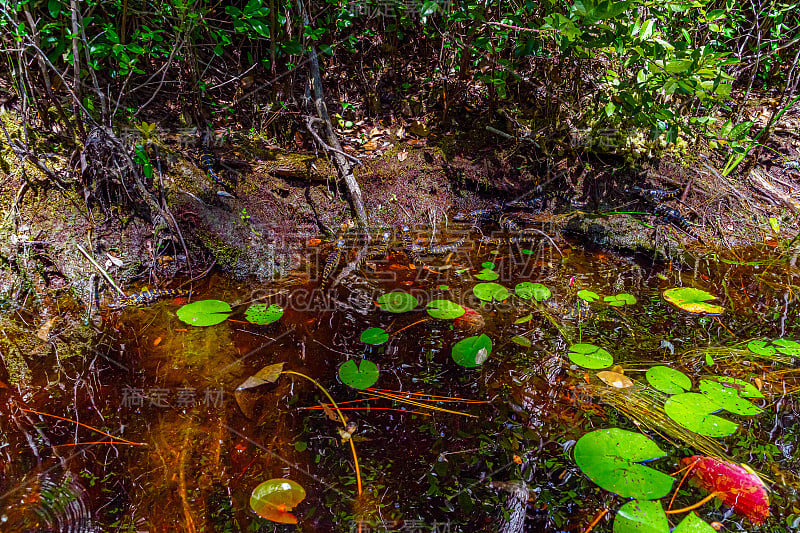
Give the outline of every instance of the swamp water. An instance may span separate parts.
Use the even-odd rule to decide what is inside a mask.
[[[582,531],[594,521],[593,531],[611,531],[616,513],[629,499],[598,487],[578,466],[572,454],[578,439],[596,430],[615,428],[648,435],[663,453],[646,466],[675,478],[666,497],[654,497],[665,509],[682,476],[680,459],[701,453],[680,429],[661,428],[653,407],[597,378],[599,370],[613,370],[648,388],[647,370],[667,366],[689,376],[693,393],[708,376],[738,378],[758,388],[764,398],[749,398],[760,414],[715,413],[738,426],[730,436],[707,438],[731,459],[748,465],[768,479],[771,515],[760,528],[712,500],[697,510],[705,522],[722,522],[727,530],[798,531],[798,394],[800,379],[792,346],[772,357],[748,351],[747,341],[783,339],[800,339],[796,273],[789,273],[788,258],[773,250],[742,250],[725,257],[699,255],[693,269],[542,241],[489,248],[475,243],[416,267],[398,250],[336,280],[352,253],[350,244],[324,293],[318,280],[332,243],[309,247],[306,270],[258,287],[216,275],[194,282],[192,301],[216,299],[233,307],[217,325],[190,326],[175,314],[189,300],[181,298],[106,314],[100,339],[84,357],[31,364],[32,385],[21,395],[12,388],[2,389],[2,531],[291,531],[497,531],[508,518],[503,509],[515,481],[525,478],[529,488],[525,531]],[[291,478],[305,490],[305,499],[292,510],[300,525],[278,525],[251,510],[251,494],[258,485],[273,478]],[[691,286],[719,297],[720,315],[688,313],[666,302],[663,290]],[[285,363],[276,381],[241,389],[248,379],[274,363]],[[699,501],[706,493],[684,481],[672,507],[684,507]],[[252,324],[246,311],[256,304],[268,304],[279,317]],[[327,388],[349,423],[346,429],[324,394],[307,377]],[[279,504],[270,511],[285,518],[289,509]],[[676,526],[686,514],[669,514],[670,526]],[[338,370],[348,360],[359,364],[347,372]],[[374,385],[369,364],[380,372]],[[354,469],[353,448],[357,451],[359,470]]]

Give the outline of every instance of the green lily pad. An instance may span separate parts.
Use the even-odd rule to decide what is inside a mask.
[[[633,295],[626,293],[619,293],[619,294],[604,297],[604,301],[610,305],[616,307],[620,307],[626,305],[633,305],[638,301]]]
[[[344,384],[356,389],[365,389],[374,385],[378,378],[379,371],[376,364],[367,360],[362,360],[359,366],[354,360],[347,360],[339,368],[338,373],[341,380]]]
[[[613,363],[613,356],[606,350],[595,345],[583,343],[585,344],[577,344],[570,346],[568,356],[571,361],[575,364],[582,367],[592,369],[600,369],[610,367]]]
[[[305,498],[306,492],[300,484],[290,479],[271,479],[258,485],[252,492],[250,499],[250,506],[258,515],[275,522],[289,524],[297,524],[297,519],[289,512]]]
[[[613,533],[669,533],[669,524],[661,503],[657,501],[637,500],[633,500],[623,505],[617,512],[614,519],[613,528]]]
[[[724,311],[723,307],[713,304],[708,303],[708,301],[717,299],[717,297],[705,291],[699,289],[688,287],[666,289],[663,294],[664,299],[670,303],[681,309],[691,313],[720,314]]]
[[[744,397],[748,392],[737,388],[731,387],[717,381],[707,380],[701,380],[699,384],[699,389],[722,408],[727,411],[733,413],[746,416],[759,415],[762,411],[762,409],[748,401]],[[761,393],[756,390],[757,394],[761,397]]]
[[[549,288],[540,283],[522,282],[515,286],[514,290],[517,296],[524,299],[529,299],[533,298],[538,301],[542,301],[548,299],[552,294]]]
[[[582,299],[588,302],[594,302],[598,300],[600,296],[595,292],[583,289],[577,292],[577,297]]]
[[[360,337],[360,341],[365,344],[378,345],[382,344],[388,341],[389,337],[388,333],[382,328],[376,327],[372,327],[374,328],[369,328],[363,331]]]
[[[497,283],[480,283],[473,287],[473,292],[476,297],[484,301],[502,301],[509,297],[509,290]]]
[[[488,357],[492,349],[492,341],[487,335],[483,334],[479,336],[475,336],[464,339],[456,343],[452,349],[452,357],[457,364],[466,367],[476,367],[481,365]]]
[[[646,373],[646,378],[649,384],[654,388],[667,394],[676,394],[685,392],[691,389],[692,385],[691,379],[682,372],[666,366],[656,366],[649,369]]]
[[[714,437],[722,437],[730,435],[738,428],[737,424],[713,414],[721,409],[720,405],[710,397],[705,394],[693,393],[682,393],[671,397],[664,403],[664,409],[667,415],[680,425],[699,434]]]
[[[527,255],[533,255],[534,253],[534,251],[529,249],[521,249],[521,253]]]
[[[284,312],[283,308],[277,304],[268,305],[266,304],[257,304],[249,307],[245,313],[245,317],[249,322],[260,325],[266,325],[274,322],[280,319]]]
[[[433,300],[427,304],[427,311],[429,315],[435,318],[448,320],[457,318],[463,315],[466,311],[462,306],[449,300]]]
[[[493,269],[496,267],[495,263],[491,262],[485,262],[480,266],[485,269]]]
[[[747,348],[754,353],[764,356],[770,356],[775,355],[777,349],[773,346],[768,345],[768,341],[758,340],[753,340],[748,343]]]
[[[479,273],[475,275],[475,278],[484,281],[493,281],[499,279],[499,274],[491,269],[483,268]]]
[[[194,326],[209,326],[218,324],[226,320],[232,310],[230,306],[227,302],[210,299],[197,301],[183,306],[176,311],[178,318],[185,323]]]
[[[419,303],[418,299],[412,295],[401,291],[393,291],[393,292],[382,294],[377,300],[379,307],[384,311],[395,313],[402,313],[407,312],[415,308]]]
[[[772,341],[772,345],[776,346],[777,351],[785,355],[795,356],[800,356],[800,343],[792,340],[786,339],[777,339]]]
[[[693,512],[691,512],[683,519],[673,531],[672,533],[717,533],[717,530],[700,518]]]
[[[441,284],[436,287],[440,290],[448,290],[449,288],[449,286],[445,284]]]
[[[525,337],[521,336],[515,336],[511,338],[511,341],[521,346],[526,347],[531,347],[531,341]]]
[[[574,458],[576,463],[586,476],[602,488],[624,497],[630,497],[645,500],[660,498],[668,494],[673,483],[673,477],[638,463],[665,456],[664,452],[650,439],[641,434],[615,428],[592,431],[580,438],[574,448]]]

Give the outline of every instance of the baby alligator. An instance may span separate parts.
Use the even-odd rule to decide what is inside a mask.
[[[498,238],[482,237],[480,242],[482,244],[498,246],[507,245],[512,245],[520,243],[533,242],[538,241],[541,237],[537,235],[529,234],[521,234],[517,236],[508,238]]]
[[[225,185],[224,182],[214,169],[219,161],[215,155],[206,148],[201,148],[199,152],[199,159],[201,164],[201,168],[211,177],[214,182],[220,185]]]
[[[656,206],[653,213],[659,216],[667,222],[677,227],[689,235],[693,237],[702,243],[703,241],[692,228],[690,224],[680,213],[677,209],[671,208],[666,208],[662,206]]]
[[[329,281],[331,275],[338,265],[343,254],[345,243],[345,238],[338,238],[334,249],[327,258],[324,266],[322,275],[321,288],[324,289]]]
[[[401,239],[403,250],[415,264],[424,264],[419,254],[420,248],[413,243],[409,227],[404,223],[400,228],[401,234]]]
[[[661,203],[670,200],[677,200],[680,193],[679,189],[671,191],[656,189],[644,189],[634,185],[630,190],[635,194],[645,200],[655,204]]]
[[[161,298],[173,298],[188,295],[190,291],[182,289],[158,289],[154,290],[145,290],[138,293],[124,296],[109,307],[116,309],[132,306],[141,306],[150,304]]]

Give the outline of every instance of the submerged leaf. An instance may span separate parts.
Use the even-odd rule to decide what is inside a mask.
[[[295,516],[289,512],[297,505],[305,499],[306,493],[303,487],[293,480],[287,479],[271,479],[258,485],[253,491],[250,498],[250,506],[258,515],[274,522],[286,524],[298,524]]]

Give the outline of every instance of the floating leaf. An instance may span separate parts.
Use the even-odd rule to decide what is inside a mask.
[[[392,292],[383,294],[376,300],[379,306],[382,310],[393,313],[402,313],[407,312],[415,308],[419,303],[418,299],[412,295],[401,291],[394,291]]]
[[[615,428],[592,431],[580,438],[574,448],[574,458],[579,468],[595,483],[604,489],[615,493],[623,497],[630,497],[644,500],[660,498],[668,494],[673,482],[673,477],[638,463],[662,457],[664,453],[653,441],[641,434]]]
[[[448,320],[451,319],[455,319],[463,315],[466,311],[462,306],[449,300],[433,300],[427,304],[427,311],[429,315],[435,318]]]
[[[452,356],[455,362],[460,365],[466,367],[476,367],[481,365],[488,357],[492,349],[492,341],[487,335],[483,334],[479,336],[470,337],[457,342],[452,349]]]
[[[723,307],[706,302],[717,299],[717,297],[705,291],[699,289],[688,287],[666,289],[663,294],[664,299],[670,303],[683,310],[693,313],[720,314],[724,311]]]
[[[800,343],[792,340],[784,339],[777,339],[772,341],[772,344],[777,347],[777,351],[785,355],[796,356],[800,356]]]
[[[610,386],[617,388],[627,388],[633,386],[633,381],[629,378],[621,373],[610,371],[601,371],[597,373],[597,377]]]
[[[738,428],[737,424],[713,414],[722,408],[711,398],[705,394],[693,393],[682,393],[671,397],[664,403],[664,410],[669,417],[682,426],[699,434],[714,437],[723,437],[731,434]]]
[[[499,274],[491,269],[483,268],[479,273],[475,275],[475,278],[484,281],[493,281],[499,279]]]
[[[531,320],[532,318],[532,314],[529,314],[514,321],[514,324],[519,324],[527,322]]]
[[[525,337],[521,336],[515,336],[511,338],[511,341],[521,346],[526,347],[531,347],[531,341]]]
[[[606,350],[595,345],[594,344],[577,344],[570,346],[568,356],[571,361],[575,364],[582,367],[592,369],[600,369],[610,367],[613,363],[613,356]]]
[[[449,286],[444,284],[439,284],[437,288],[440,290],[448,290],[449,288]]]
[[[185,323],[194,326],[209,326],[218,324],[226,320],[232,310],[230,306],[227,302],[210,299],[197,301],[183,306],[176,311],[178,318]]]
[[[600,296],[595,292],[583,289],[577,292],[577,297],[582,299],[588,302],[594,302],[598,300]]]
[[[523,248],[522,250],[521,248],[521,253],[527,255],[533,255],[533,250]]]
[[[509,291],[501,285],[496,283],[479,283],[472,289],[475,296],[484,301],[502,301],[509,297]]]
[[[258,515],[274,522],[286,524],[297,524],[297,518],[289,512],[305,498],[306,493],[302,486],[290,479],[270,479],[257,486],[253,491],[250,498],[250,506]]]
[[[625,504],[618,510],[614,519],[613,528],[613,533],[669,533],[669,524],[661,503],[657,501],[651,501],[633,500]]]
[[[342,382],[351,387],[357,389],[365,389],[374,385],[378,378],[379,372],[376,364],[367,360],[362,360],[360,366],[353,360],[347,360],[339,368],[338,373]]]
[[[485,262],[480,266],[485,269],[493,269],[496,267],[495,263],[491,262]]]
[[[548,299],[552,294],[549,288],[540,283],[522,282],[515,286],[514,291],[520,298],[527,299],[533,298],[538,301],[542,301]]]
[[[747,518],[756,525],[761,524],[769,515],[769,504],[768,495],[759,477],[754,473],[739,465],[716,458],[697,455],[680,460],[685,465],[695,464],[691,472],[693,481],[709,492],[716,492],[719,498],[727,505],[731,506],[734,512]]]
[[[284,310],[280,305],[276,304],[269,305],[265,304],[256,304],[248,308],[245,313],[245,316],[248,321],[260,325],[266,325],[276,321],[282,317]]]
[[[743,398],[749,391],[740,390],[727,384],[706,379],[699,382],[699,389],[716,403],[723,409],[729,412],[746,416],[761,414],[762,410],[747,400]],[[745,383],[754,389],[758,396],[763,396],[752,385]]]
[[[764,356],[773,356],[776,352],[776,348],[773,346],[769,346],[767,341],[759,340],[753,340],[748,343],[747,348],[754,353]]]
[[[388,341],[389,337],[388,333],[382,328],[376,327],[365,329],[362,333],[360,337],[360,341],[365,344],[378,345],[382,344]]]
[[[277,381],[283,369],[284,363],[278,363],[264,366],[255,374],[247,378],[247,380],[237,387],[237,390],[250,388]]]
[[[683,519],[673,531],[672,533],[717,533],[717,530],[700,518],[693,512],[691,512]]]
[[[654,388],[667,394],[676,394],[685,392],[691,389],[692,385],[691,379],[682,372],[666,366],[656,366],[649,369],[646,373],[646,378],[649,384]]]
[[[620,307],[626,305],[633,305],[637,302],[636,297],[632,295],[627,293],[619,293],[619,294],[604,297],[604,301],[610,305],[616,307]]]

